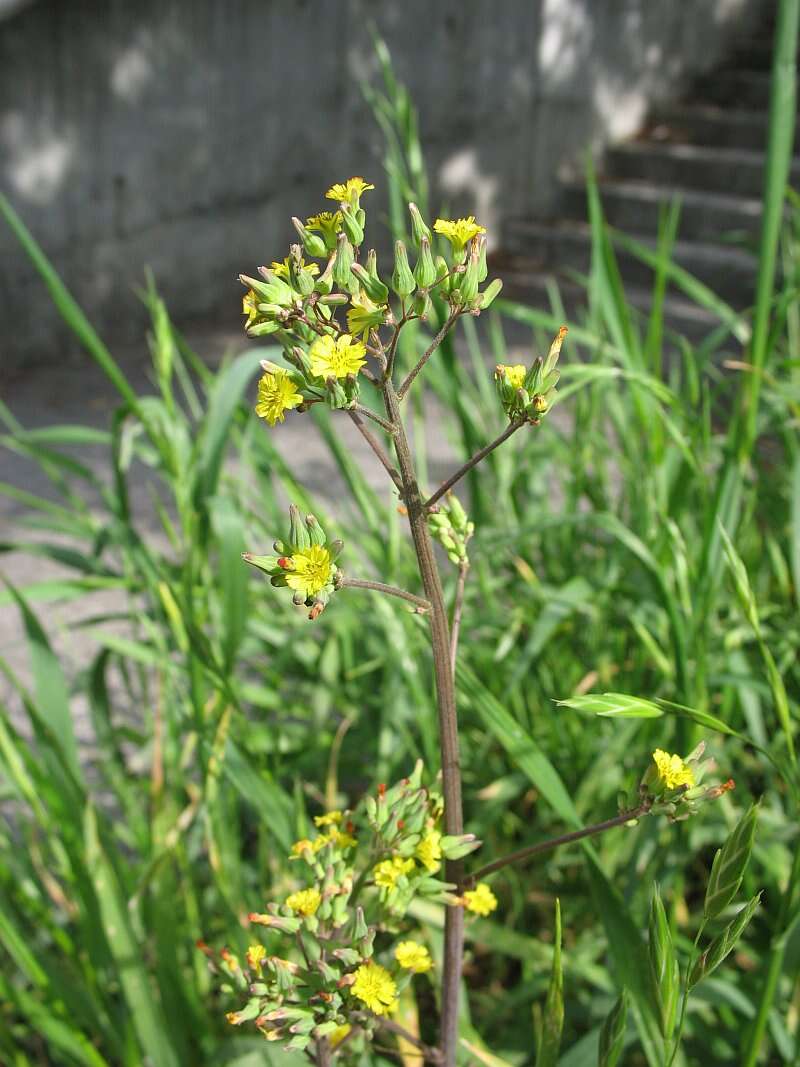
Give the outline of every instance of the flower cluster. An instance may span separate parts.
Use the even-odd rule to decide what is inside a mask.
[[[545,359],[537,357],[529,369],[521,364],[514,365],[498,364],[495,370],[495,383],[502,406],[510,420],[525,419],[536,425],[552,405],[560,375],[557,366],[562,344],[567,332],[567,327],[561,327],[553,342]]]
[[[246,997],[244,1006],[226,1015],[232,1026],[253,1023],[269,1041],[283,1041],[287,1049],[306,1049],[311,1042],[326,1038],[334,1049],[346,1039],[356,1052],[384,1017],[396,1010],[400,994],[416,975],[426,975],[434,970],[434,961],[425,943],[408,936],[401,923],[412,900],[419,898],[488,914],[497,902],[485,884],[456,898],[453,887],[435,877],[444,859],[463,856],[480,845],[473,835],[447,837],[437,828],[442,812],[441,795],[423,786],[421,762],[411,776],[389,789],[381,787],[353,811],[331,811],[314,818],[315,830],[292,845],[290,859],[296,865],[299,887],[262,911],[249,914],[250,925],[263,932],[266,942],[254,940],[241,963],[227,948],[216,954],[202,942],[200,946],[226,990]]]
[[[323,528],[313,515],[306,515],[304,520],[295,504],[289,507],[290,520],[289,533],[285,541],[275,541],[273,546],[277,556],[263,556],[245,553],[243,557],[245,561],[270,575],[271,584],[278,587],[287,587],[294,591],[294,604],[310,608],[309,618],[314,619],[321,614],[335,588],[340,572],[335,562],[343,547],[341,541],[329,542]]]
[[[358,176],[331,186],[325,194],[338,208],[293,221],[300,243],[292,245],[286,258],[258,268],[258,277],[239,275],[247,290],[242,302],[246,331],[252,337],[271,335],[283,348],[284,365],[266,362],[258,388],[257,414],[273,426],[285,419],[286,411],[307,411],[314,403],[326,403],[337,410],[357,407],[361,378],[378,382],[385,358],[380,329],[417,319],[443,320],[446,314],[480,314],[498,294],[502,284],[496,279],[482,292],[478,289],[487,276],[485,229],[472,216],[455,220],[437,219],[432,232],[413,203],[409,207],[416,261],[411,267],[404,242],[396,242],[392,275],[380,276],[375,250],[364,251],[366,215],[360,199],[375,186]],[[370,357],[377,362],[377,375],[367,366]],[[441,237],[441,255],[435,250],[436,233]]]
[[[702,759],[706,742],[702,742],[686,758],[657,748],[652,754],[652,759],[638,787],[638,802],[646,801],[650,814],[664,814],[672,821],[679,821],[697,813],[701,803],[714,800],[735,787],[732,779],[720,784],[702,785],[702,781],[715,767],[714,759]],[[625,797],[624,804],[632,799]]]

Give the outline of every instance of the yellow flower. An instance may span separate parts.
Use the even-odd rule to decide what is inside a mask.
[[[290,256],[287,256],[282,262],[272,261],[270,269],[275,275],[283,279],[288,281],[289,277],[289,268]],[[319,272],[319,268],[317,264],[313,263],[308,264],[301,258],[299,267],[315,277]]]
[[[369,961],[359,967],[355,973],[355,980],[352,986],[352,993],[377,1015],[385,1015],[394,1009],[396,1002],[397,987],[389,972],[379,964]]]
[[[327,839],[324,835],[313,840],[307,839],[302,839],[296,842],[291,846],[292,858],[302,857],[307,850],[315,855],[327,843]]]
[[[499,364],[496,368],[496,376],[501,379],[503,376],[510,386],[515,389],[523,387],[527,369],[524,365],[509,365]]]
[[[478,235],[486,232],[485,228],[477,223],[473,215],[453,221],[442,219],[437,219],[434,224],[434,231],[449,240],[454,254],[459,255],[464,249],[468,242]]]
[[[394,888],[399,878],[413,870],[415,866],[413,859],[403,859],[398,856],[380,862],[375,868],[373,872],[375,883],[380,887],[390,890]]]
[[[319,892],[316,888],[310,888],[293,893],[286,900],[286,905],[293,911],[307,917],[313,916],[319,908],[321,901],[321,896]]]
[[[337,825],[342,821],[343,815],[342,811],[334,810],[323,815],[314,817],[315,825],[320,828],[333,825]]]
[[[276,367],[276,370],[265,372],[258,384],[258,396],[255,411],[258,416],[266,419],[271,426],[284,421],[286,411],[295,408],[303,402],[303,397],[297,390],[295,383],[286,371]]]
[[[427,948],[412,940],[399,942],[395,950],[395,959],[400,966],[415,973],[426,973],[432,969],[433,963]]]
[[[656,749],[653,753],[653,760],[657,769],[660,780],[667,789],[675,789],[682,786],[693,786],[695,781],[692,769],[686,765],[681,757],[675,754],[671,755],[664,750]]]
[[[494,894],[490,888],[486,883],[479,883],[474,890],[465,892],[462,899],[465,907],[469,910],[481,916],[488,916],[497,906],[497,900]]]
[[[298,551],[290,557],[292,565],[291,569],[286,572],[286,582],[289,587],[302,593],[307,597],[314,596],[328,584],[331,576],[331,558],[328,549],[319,545],[313,545],[308,548]]]
[[[259,316],[257,305],[258,299],[254,290],[250,288],[242,299],[242,308],[243,314],[247,316],[246,328],[249,328]]]
[[[351,307],[347,313],[347,325],[352,335],[361,336],[364,341],[369,331],[382,325],[386,317],[386,308],[380,308],[369,299],[363,291],[359,291],[358,295],[352,298]]]
[[[365,345],[356,341],[348,334],[342,334],[336,340],[328,333],[314,341],[309,350],[310,368],[312,374],[326,379],[331,376],[341,380],[351,374],[356,374],[365,363]]]
[[[375,186],[367,182],[361,177],[352,177],[344,183],[337,183],[330,187],[325,194],[325,198],[340,202],[345,202],[354,207],[358,206],[362,194],[368,190],[374,190]]]
[[[257,944],[249,947],[246,954],[247,963],[249,968],[261,972],[261,965],[267,955],[266,949],[262,944]]]
[[[441,833],[436,830],[429,830],[422,839],[417,847],[415,854],[429,873],[435,873],[440,869],[442,856],[441,841]]]
[[[332,829],[327,836],[326,840],[333,844],[336,848],[345,849],[357,846],[357,839],[351,835],[337,829]]]
[[[341,227],[342,219],[341,211],[332,212],[326,211],[307,218],[305,225],[308,230],[320,232],[328,248],[335,248],[337,241],[337,235]]]
[[[329,1044],[332,1049],[336,1049],[340,1043],[348,1036],[352,1028],[348,1022],[339,1026],[328,1035]]]

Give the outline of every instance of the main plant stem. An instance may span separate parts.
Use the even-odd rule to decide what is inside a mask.
[[[398,396],[392,381],[386,381],[383,390],[388,419],[396,428],[394,442],[412,538],[425,595],[430,604],[429,616],[437,699],[443,787],[445,828],[448,835],[463,834],[461,781],[454,679],[450,663],[450,638],[448,620],[440,577],[429,532],[425,505],[418,485],[413,459],[400,414]],[[464,916],[461,907],[447,907],[446,911],[441,1003],[441,1043],[443,1067],[455,1067],[458,1035],[459,991],[463,956]],[[461,884],[463,877],[463,861],[447,861],[446,877],[449,882]]]

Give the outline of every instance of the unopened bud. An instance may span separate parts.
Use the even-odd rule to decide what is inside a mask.
[[[324,257],[327,253],[327,251],[324,240],[319,236],[310,232],[304,225],[298,217],[292,217],[292,222],[301,239],[304,249],[309,256],[320,258]]]

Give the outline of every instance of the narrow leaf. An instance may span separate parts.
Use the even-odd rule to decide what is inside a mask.
[[[734,898],[738,891],[753,848],[757,818],[757,807],[753,804],[740,820],[723,845],[716,853],[707,885],[704,906],[704,916],[707,922],[717,917]]]

